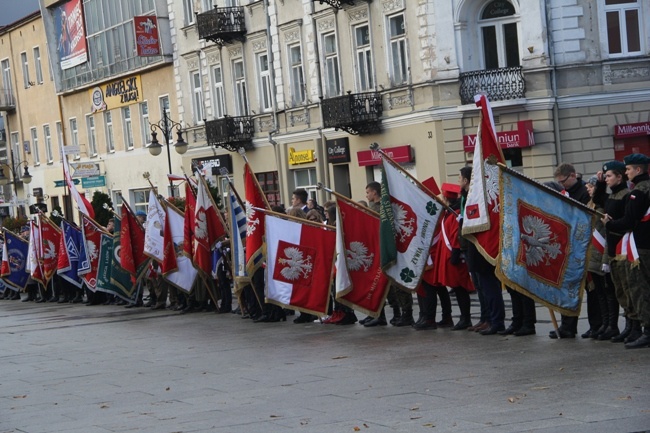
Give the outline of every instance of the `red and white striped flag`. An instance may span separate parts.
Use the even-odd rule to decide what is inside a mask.
[[[592,235],[592,244],[596,249],[599,253],[604,254],[606,247],[607,243],[605,237],[600,234],[596,229],[594,229]]]
[[[79,211],[93,219],[95,218],[94,211],[89,201],[82,195],[77,191],[76,187],[73,182],[70,172],[70,168],[67,159],[67,157],[63,150],[63,147],[61,147],[61,154],[63,162],[64,178],[74,200],[78,207]]]
[[[196,267],[207,275],[211,274],[212,266],[212,250],[216,244],[226,233],[225,226],[220,214],[211,196],[204,178],[199,175],[198,188],[194,219],[194,236],[195,242],[193,250],[193,261]]]

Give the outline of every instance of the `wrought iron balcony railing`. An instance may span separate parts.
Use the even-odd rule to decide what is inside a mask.
[[[15,99],[13,93],[11,89],[0,89],[0,111],[12,111],[16,108],[15,105]]]
[[[321,100],[324,127],[328,128],[330,127],[343,130],[351,134],[358,135],[377,133],[381,131],[381,117],[383,110],[382,100],[380,94],[376,92],[361,93],[355,94],[349,93],[346,95]]]
[[[197,15],[197,23],[199,38],[214,42],[220,45],[231,42],[234,40],[244,41],[246,32],[243,5],[236,7],[227,7],[215,8]]]
[[[253,150],[253,145],[252,140],[254,133],[253,119],[248,116],[241,116],[233,117],[227,116],[223,118],[205,122],[207,143],[211,146],[220,147],[236,153],[241,148],[248,150]]]
[[[341,9],[346,5],[350,5],[350,6],[354,5],[354,0],[311,0],[314,2],[318,2],[321,4],[325,3],[337,9]]]
[[[462,104],[470,104],[474,102],[474,96],[481,91],[487,94],[490,101],[499,101],[517,99],[525,97],[526,86],[521,66],[487,70],[473,71],[460,74],[459,78],[460,82],[460,95]]]

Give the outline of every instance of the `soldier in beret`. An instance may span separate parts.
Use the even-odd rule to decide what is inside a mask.
[[[631,307],[636,315],[630,335],[626,339],[626,348],[635,348],[650,347],[650,183],[650,178],[648,174],[648,167],[650,160],[646,155],[638,154],[631,154],[624,158],[627,176],[630,181],[634,183],[634,188],[627,196],[623,218],[615,219],[606,214],[603,220],[607,229],[619,233],[629,234],[630,240],[627,253],[629,265],[626,269]],[[643,325],[644,331],[640,332]]]

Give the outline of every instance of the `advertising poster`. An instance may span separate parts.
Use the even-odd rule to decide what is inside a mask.
[[[158,31],[157,20],[157,16],[135,16],[134,21],[136,42],[137,52],[138,56],[156,56],[160,55],[160,48]]]
[[[54,9],[56,34],[58,39],[57,46],[61,68],[65,70],[74,67],[87,61],[87,46],[83,15],[82,4],[82,0],[71,0]]]

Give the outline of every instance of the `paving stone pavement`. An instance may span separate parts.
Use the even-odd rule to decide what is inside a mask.
[[[232,314],[200,313],[181,315],[175,312],[121,307],[23,303],[16,301],[0,301],[0,432],[53,433],[161,432],[165,433],[218,432],[230,433],[321,432],[439,432],[480,433],[536,432],[617,433],[650,431],[650,349],[625,350],[622,345],[590,340],[551,340],[546,336],[551,327],[546,309],[538,308],[537,336],[524,337],[481,336],[467,331],[415,331],[409,328],[320,325],[284,323],[255,324]],[[586,330],[586,319],[580,319],[580,329]]]

